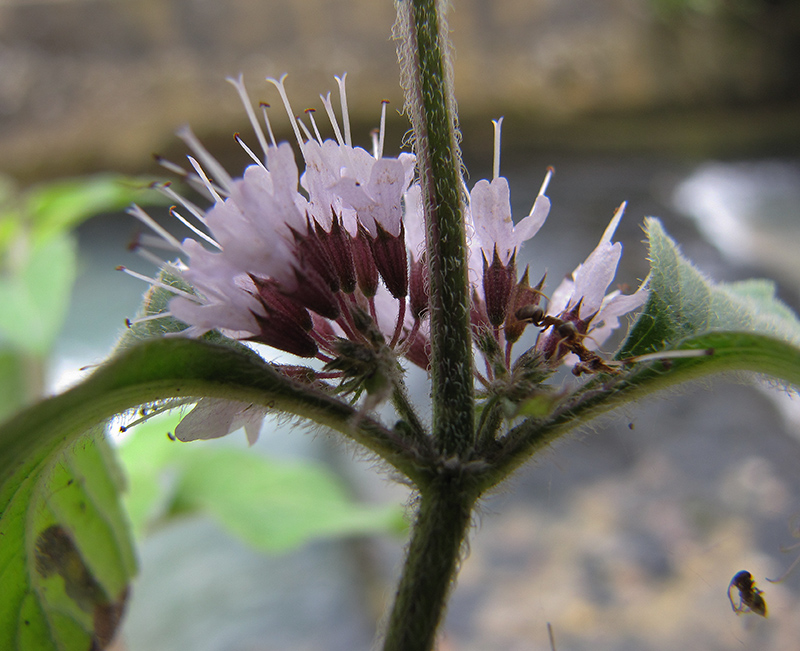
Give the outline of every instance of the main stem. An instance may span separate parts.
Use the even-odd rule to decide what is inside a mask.
[[[444,457],[468,457],[474,445],[474,405],[467,252],[462,200],[461,161],[456,132],[455,102],[453,98],[447,56],[449,47],[440,4],[437,0],[398,0],[399,52],[406,95],[406,105],[412,125],[426,224],[427,254],[430,276],[430,301],[433,432],[438,449]]]
[[[428,651],[433,648],[437,629],[440,623],[452,582],[457,570],[462,548],[470,523],[474,498],[464,492],[456,479],[441,478],[422,491],[405,564],[391,615],[384,645],[384,651]]]
[[[426,478],[417,483],[420,496],[407,555],[386,634],[384,651],[431,651],[455,575],[478,492],[471,488],[462,464],[470,458],[475,442],[472,354],[466,237],[462,202],[461,161],[456,132],[456,117],[448,61],[447,35],[439,0],[397,0],[399,55],[407,108],[412,123],[425,220],[430,283],[431,361],[434,454],[429,459]]]

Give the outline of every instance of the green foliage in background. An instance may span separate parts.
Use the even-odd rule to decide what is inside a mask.
[[[304,461],[276,461],[250,450],[230,446],[227,441],[214,444],[196,442],[187,444],[172,440],[165,434],[174,430],[181,416],[171,415],[151,419],[135,427],[120,449],[120,459],[128,478],[130,490],[125,494],[125,503],[136,533],[143,535],[152,528],[165,525],[173,518],[197,514],[208,514],[227,529],[252,546],[267,552],[280,552],[295,548],[314,538],[393,533],[403,533],[406,529],[402,507],[395,505],[368,505],[354,501],[340,479],[320,464]]]
[[[105,174],[83,178],[60,180],[20,190],[9,178],[0,178],[0,320],[0,421],[17,408],[38,398],[43,390],[44,366],[66,317],[78,268],[77,244],[71,230],[95,214],[122,210],[134,201],[149,203],[163,202],[155,192],[147,191],[149,180]]]

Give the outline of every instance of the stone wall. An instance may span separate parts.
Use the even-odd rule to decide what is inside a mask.
[[[3,0],[0,11],[0,170],[28,178],[109,168],[135,170],[145,167],[149,152],[168,148],[174,128],[188,121],[200,134],[227,134],[245,126],[236,96],[222,79],[243,72],[256,98],[276,102],[275,92],[262,81],[264,76],[290,72],[289,86],[297,109],[319,104],[316,92],[334,88],[332,75],[347,71],[354,119],[367,125],[377,121],[380,99],[388,98],[398,110],[402,103],[390,33],[395,14],[390,0],[48,0]],[[456,0],[450,18],[456,49],[456,85],[462,118],[513,112],[537,119],[567,121],[590,114],[771,102],[799,96],[797,2],[720,1],[721,12],[711,15],[690,9],[666,14],[655,9],[669,3],[659,0]]]

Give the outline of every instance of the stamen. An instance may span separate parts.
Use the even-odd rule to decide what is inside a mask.
[[[537,196],[541,196],[545,195],[549,184],[555,172],[554,167],[548,166],[546,174]]]
[[[176,207],[172,206],[169,211],[170,215],[174,217],[188,228],[195,234],[216,248],[222,251],[222,246],[217,243],[214,239],[193,225],[177,211]]]
[[[264,156],[264,161],[266,161],[268,147],[264,133],[260,125],[257,120],[251,101],[245,87],[242,74],[236,79],[229,77],[226,79],[236,88],[247,114],[263,152]]]
[[[330,92],[325,96],[320,95],[320,96],[332,126],[337,141],[340,146],[344,145],[344,141],[332,105],[330,97]]]
[[[133,277],[146,282],[151,285],[164,289],[177,295],[188,299],[199,304],[202,304],[202,300],[197,296],[156,279],[134,271],[122,266],[117,266],[116,270],[121,271]]]
[[[303,133],[306,142],[314,139],[310,131],[298,116],[296,120]]]
[[[209,153],[188,126],[180,129],[177,134],[191,149],[220,185],[227,191],[231,189],[232,180],[230,176],[220,163]]]
[[[153,154],[153,158],[158,164],[174,174],[183,178],[189,176],[189,172],[182,167],[173,162],[170,161],[158,154]]]
[[[141,242],[133,242],[129,247],[130,250],[154,265],[158,268],[164,266],[166,262],[150,251],[142,246]]]
[[[277,88],[286,111],[290,119],[295,135],[296,139],[301,150],[303,149],[303,142],[300,131],[297,125],[294,112],[293,112],[285,89],[284,82],[287,75],[285,72],[278,80],[271,78],[265,79]]]
[[[345,72],[341,77],[335,76],[335,78],[339,87],[342,115],[342,119],[345,131],[345,142],[348,146],[352,147],[351,131],[345,86],[346,74]]]
[[[125,319],[126,327],[130,328],[136,325],[165,318],[172,317],[172,312],[167,311],[159,313],[143,316],[132,319]]]
[[[266,166],[264,162],[260,160],[250,148],[246,144],[241,137],[241,136],[238,132],[234,134],[234,138],[237,142],[253,161],[263,169],[266,170]]]
[[[498,120],[492,120],[494,127],[494,144],[493,167],[493,180],[498,178],[500,175],[500,157],[501,135],[501,130],[503,119],[501,116]]]
[[[260,105],[265,123],[267,128],[271,143],[273,147],[277,147],[277,143],[268,116],[267,108],[271,108],[269,104],[265,102],[261,102]]]
[[[181,243],[161,226],[140,207],[135,204],[126,211],[126,213],[138,219],[159,235],[176,250],[181,251],[182,249]]]
[[[210,180],[197,160],[188,155],[188,159],[206,190],[214,201],[221,204],[223,200],[219,192],[220,189],[216,187]]]
[[[304,111],[309,117],[309,119],[312,125],[317,142],[321,145],[323,141],[317,126],[314,118],[314,114],[316,110],[312,108],[309,108]]]
[[[190,212],[191,215],[198,220],[201,224],[205,225],[205,217],[202,210],[195,204],[173,190],[170,183],[165,183],[155,186],[160,192],[172,200],[181,205]]]
[[[385,135],[386,116],[387,106],[389,102],[388,100],[382,100],[380,127],[379,137],[378,152],[376,159],[381,159],[383,154]]]

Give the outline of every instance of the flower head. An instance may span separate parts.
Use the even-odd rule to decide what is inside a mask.
[[[480,297],[486,317],[492,326],[499,327],[506,319],[513,288],[517,281],[516,254],[524,242],[533,237],[545,222],[550,209],[550,202],[545,193],[553,173],[552,167],[548,170],[530,212],[515,225],[512,219],[508,180],[500,175],[500,142],[502,118],[494,121],[494,153],[492,181],[479,180],[469,194],[468,215],[470,230],[474,235],[471,242],[469,264],[472,277],[482,279],[482,283],[476,283],[476,296]]]
[[[386,104],[382,105],[381,128],[371,151],[352,145],[344,76],[338,79],[341,125],[329,95],[320,96],[335,137],[324,139],[311,111],[306,112],[307,123],[294,115],[283,78],[269,80],[277,90],[295,133],[296,146],[277,142],[263,104],[263,128],[241,78],[232,81],[244,104],[262,153],[258,156],[237,134],[236,139],[253,161],[238,178],[228,173],[187,127],[179,133],[190,149],[190,171],[167,163],[208,197],[212,205],[204,210],[164,185],[160,189],[177,203],[170,212],[192,231],[192,236],[178,242],[136,205],[129,212],[150,226],[179,257],[170,268],[188,290],[151,278],[151,282],[174,294],[167,311],[146,318],[172,316],[187,327],[178,334],[197,336],[214,331],[324,363],[315,369],[277,365],[278,369],[302,381],[331,383],[331,389],[378,394],[367,404],[375,404],[392,384],[398,355],[425,369],[429,363],[427,269],[421,189],[414,179],[414,155],[383,156]],[[495,121],[495,150],[492,180],[479,180],[465,196],[474,337],[487,363],[488,380],[476,371],[476,378],[485,384],[497,374],[508,374],[512,368],[511,350],[530,323],[541,329],[536,344],[523,357],[527,363],[553,369],[569,352],[584,351],[583,337],[599,346],[618,325],[621,316],[644,303],[646,288],[626,296],[617,291],[606,294],[621,256],[621,244],[610,241],[623,213],[620,207],[595,250],[555,292],[545,311],[544,277],[532,287],[527,267],[519,277],[515,258],[523,243],[538,232],[551,210],[546,191],[554,170],[549,168],[529,214],[513,223],[508,181],[500,175],[500,120]],[[223,407],[206,399],[191,413],[178,433],[182,440],[220,436],[239,423],[249,424],[248,436],[252,441],[260,411],[232,403]],[[201,428],[194,422],[204,419],[210,423]]]
[[[276,87],[289,117],[305,167],[300,171],[292,145],[276,142],[266,112],[262,128],[241,78],[232,81],[244,104],[263,154],[259,158],[237,135],[237,140],[254,161],[238,179],[230,175],[187,128],[179,133],[192,152],[188,159],[193,171],[183,173],[214,202],[205,212],[165,187],[167,193],[193,215],[196,226],[172,210],[195,234],[179,242],[159,229],[144,211],[135,206],[130,212],[156,230],[180,256],[175,270],[194,292],[178,293],[169,304],[169,314],[188,326],[184,334],[194,337],[213,330],[330,364],[340,355],[339,339],[349,339],[367,347],[376,345],[365,332],[364,316],[382,330],[382,343],[402,354],[422,337],[423,308],[407,314],[408,284],[408,255],[403,223],[414,170],[414,156],[405,153],[395,159],[382,156],[383,130],[373,153],[352,145],[344,77],[338,79],[344,130],[340,127],[329,95],[321,98],[336,138],[324,140],[311,113],[308,126],[294,116],[282,78],[269,80]],[[415,353],[412,361],[426,365],[426,360]],[[385,103],[380,124],[385,122]]]
[[[533,288],[529,281],[529,268],[525,269],[519,279],[516,264],[516,254],[524,242],[538,232],[550,212],[550,202],[545,193],[554,171],[549,168],[529,214],[514,224],[511,213],[508,181],[499,174],[501,120],[494,121],[495,147],[492,181],[480,179],[469,193],[468,214],[471,230],[470,263],[473,303],[472,320],[475,337],[486,360],[488,378],[480,378],[486,384],[498,373],[508,373],[512,367],[512,349],[529,324],[541,329],[533,350],[536,354],[525,358],[535,366],[541,358],[550,369],[563,362],[575,364],[575,355],[567,356],[573,350],[587,355],[601,345],[620,324],[620,317],[641,306],[648,296],[645,283],[635,294],[625,295],[619,291],[605,292],[615,276],[623,245],[611,241],[623,213],[624,205],[616,212],[595,250],[555,291],[546,308],[539,305],[545,298],[544,288],[545,276]],[[505,356],[494,352],[505,348]],[[596,363],[597,368],[608,368]]]
[[[587,339],[586,349],[593,350],[599,348],[620,324],[620,317],[640,307],[647,300],[648,292],[646,281],[634,294],[626,295],[618,290],[606,293],[615,276],[622,253],[622,244],[611,240],[623,215],[626,204],[622,203],[618,208],[596,247],[583,263],[576,268],[571,277],[567,277],[555,291],[546,312],[558,320],[573,323],[578,335]],[[554,327],[547,336],[539,341],[539,348],[548,356],[562,357],[567,351],[558,345],[562,337]]]
[[[552,176],[552,167],[548,172],[529,213],[515,225],[512,218],[509,187],[507,179],[499,175],[500,161],[500,141],[502,118],[493,122],[495,129],[495,142],[493,172],[493,180],[479,180],[469,194],[469,202],[470,216],[476,239],[484,257],[491,260],[496,249],[501,264],[508,265],[511,259],[524,242],[533,237],[545,222],[550,209],[550,201],[545,192]]]

